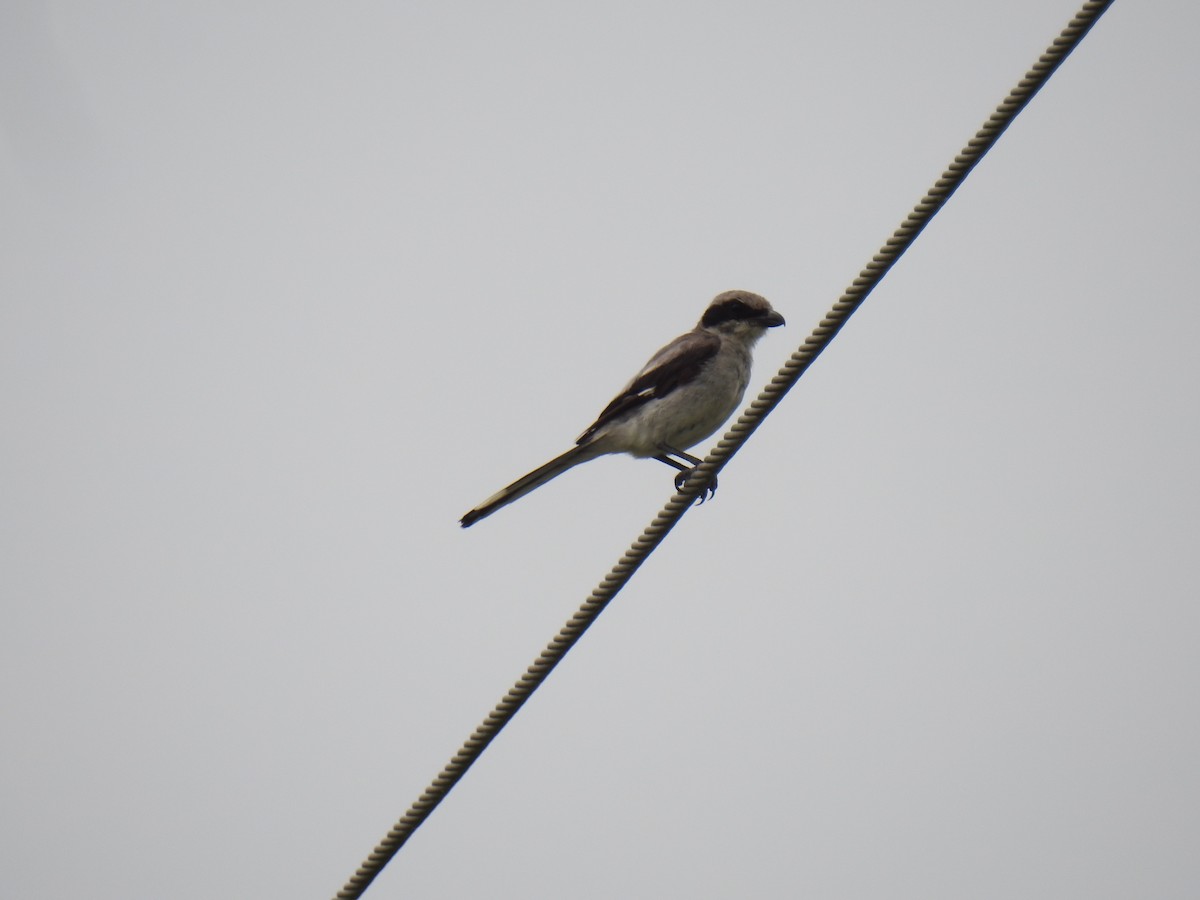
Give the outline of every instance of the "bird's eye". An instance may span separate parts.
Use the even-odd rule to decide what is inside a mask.
[[[710,327],[727,321],[744,320],[762,316],[765,312],[754,309],[740,299],[729,299],[716,306],[710,307],[703,318],[702,323]]]

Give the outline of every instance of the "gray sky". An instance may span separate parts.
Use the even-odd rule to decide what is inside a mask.
[[[713,294],[736,286],[765,294],[789,319],[760,344],[754,391],[785,359],[1076,8],[1072,2],[436,4],[6,2],[0,10],[0,587],[3,591],[0,891],[13,898],[324,898],[334,893],[672,493],[669,470],[616,457],[586,465],[464,533],[455,520],[476,502],[568,446],[651,351],[691,326]],[[723,476],[717,501],[694,510],[368,893],[368,897],[1194,898],[1200,880],[1200,661],[1200,457],[1195,250],[1199,8],[1192,2],[1117,3]]]

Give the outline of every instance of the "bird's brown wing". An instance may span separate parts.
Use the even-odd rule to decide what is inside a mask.
[[[587,443],[601,427],[617,418],[653,400],[662,399],[679,387],[695,379],[709,360],[716,354],[720,346],[720,339],[709,332],[694,331],[681,336],[658,351],[626,387],[612,400],[595,421],[577,440],[577,444]]]

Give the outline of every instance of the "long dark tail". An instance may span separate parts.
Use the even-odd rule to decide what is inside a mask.
[[[504,488],[464,515],[459,522],[465,528],[490,515],[499,509],[515,501],[573,467],[601,455],[594,445],[582,445],[573,448]]]

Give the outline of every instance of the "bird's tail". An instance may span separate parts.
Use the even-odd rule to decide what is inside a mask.
[[[459,522],[465,528],[490,515],[499,509],[515,501],[573,467],[603,454],[593,443],[573,447],[573,448],[507,486],[464,515]]]

